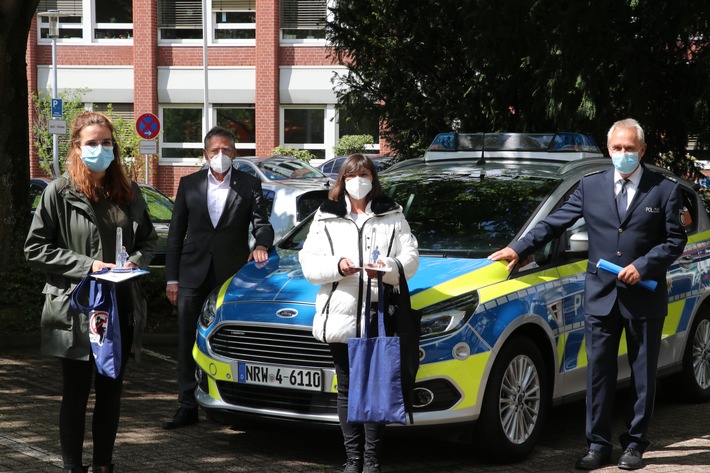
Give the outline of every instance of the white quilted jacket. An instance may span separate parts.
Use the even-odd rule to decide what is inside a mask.
[[[337,267],[342,258],[348,258],[361,265],[368,262],[375,246],[379,251],[379,258],[393,271],[383,273],[383,282],[397,286],[399,282],[399,274],[394,257],[402,263],[407,280],[417,271],[419,258],[416,239],[413,235],[399,205],[387,197],[381,197],[369,203],[366,212],[368,217],[360,229],[350,217],[350,204],[348,198],[338,201],[326,200],[317,212],[299,257],[304,275],[312,284],[321,284],[316,301],[316,314],[313,325],[313,334],[316,339],[329,343],[347,343],[348,339],[356,336],[356,317],[362,317],[365,304],[365,290],[368,284],[367,274],[363,271],[344,278]],[[372,280],[372,302],[377,301],[377,282]]]

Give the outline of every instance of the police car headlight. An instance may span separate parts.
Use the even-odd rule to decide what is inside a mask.
[[[203,328],[208,328],[214,321],[216,317],[216,309],[217,297],[219,290],[219,288],[212,291],[206,299],[203,305],[199,320],[200,323]]]
[[[421,338],[430,338],[458,330],[468,321],[478,306],[479,299],[477,290],[433,305],[422,309],[421,332]]]

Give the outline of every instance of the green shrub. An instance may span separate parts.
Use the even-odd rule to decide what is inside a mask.
[[[334,156],[347,156],[356,153],[362,153],[366,152],[365,145],[373,144],[374,140],[371,135],[343,135],[334,147]]]
[[[316,156],[307,150],[302,150],[284,146],[278,146],[273,149],[270,156],[290,156],[306,162],[308,162],[312,159],[316,158]]]

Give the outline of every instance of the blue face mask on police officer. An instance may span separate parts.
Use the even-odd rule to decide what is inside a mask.
[[[113,146],[81,146],[82,154],[81,159],[91,171],[100,172],[106,170],[114,159]]]
[[[617,153],[610,155],[614,166],[620,174],[626,175],[630,174],[635,170],[639,163],[639,156],[638,152],[629,153]]]

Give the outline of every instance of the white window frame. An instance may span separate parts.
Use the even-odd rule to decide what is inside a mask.
[[[284,22],[283,16],[284,2],[293,1],[317,3],[324,0],[278,0],[281,2],[279,10],[280,12],[279,25],[280,45],[301,46],[324,46],[328,44],[326,38],[311,39],[305,38],[307,39],[284,38],[284,34],[285,30],[296,29],[321,29],[319,28],[284,28],[282,23]],[[335,6],[336,0],[325,0],[326,6],[326,13],[325,18],[326,22],[332,21],[333,15],[330,9]],[[325,32],[325,23],[322,28]]]
[[[174,142],[164,142],[165,135],[162,131],[159,135],[159,146],[161,151],[159,161],[159,165],[194,166],[199,166],[205,163],[203,157],[197,158],[167,158],[163,157],[162,149],[194,149],[202,151],[204,147],[203,138],[198,142],[184,142],[180,143]],[[164,116],[164,110],[169,109],[197,109],[202,111],[203,107],[202,104],[161,104],[159,107],[159,118],[161,125],[165,123]],[[204,114],[202,116],[204,120]]]
[[[336,126],[335,117],[336,113],[335,104],[316,105],[304,104],[290,104],[280,106],[279,130],[280,138],[280,143],[284,146],[299,149],[324,151],[324,158],[327,159],[334,157],[333,150],[336,138]],[[285,110],[290,109],[301,109],[324,110],[323,129],[324,132],[323,143],[297,143],[285,142]]]
[[[211,44],[217,45],[222,44],[251,46],[255,45],[255,39],[216,39],[216,33],[219,30],[253,30],[256,37],[256,20],[252,23],[217,23],[217,16],[222,12],[245,13],[256,12],[256,0],[207,0],[211,6],[211,19],[212,25],[209,29],[211,32]]]
[[[250,109],[255,110],[255,104],[210,104],[211,112],[212,123],[217,125],[217,113],[218,109]],[[256,142],[241,142],[237,141],[235,144],[235,148],[239,150],[239,149],[254,150],[255,153],[256,146]],[[255,132],[258,124],[255,116]]]
[[[77,37],[69,38],[57,38],[57,43],[71,44],[114,43],[129,45],[133,43],[133,23],[97,23],[95,2],[104,0],[59,0],[55,1],[40,2],[36,11],[42,13],[50,8],[61,12],[78,13],[76,6],[81,4],[81,22],[77,23],[63,22],[61,16],[59,20],[59,31],[74,30],[79,32]],[[129,38],[95,38],[97,29],[116,29],[129,31]],[[49,29],[49,19],[45,17],[38,17],[37,26],[38,44],[51,44],[51,38],[42,38],[42,29]]]

